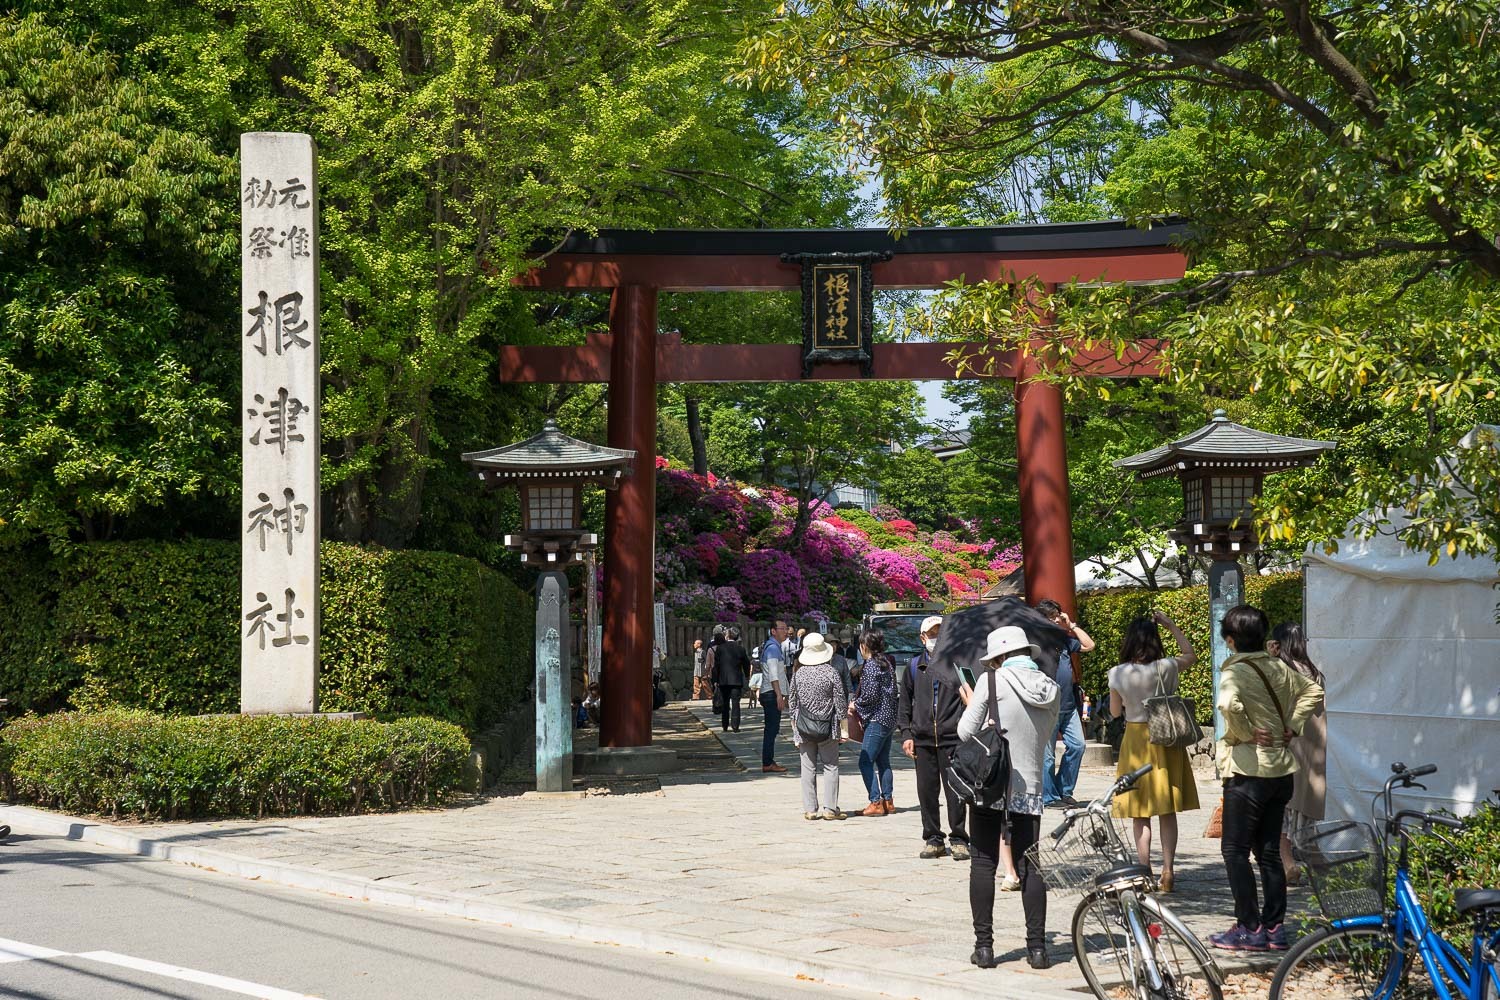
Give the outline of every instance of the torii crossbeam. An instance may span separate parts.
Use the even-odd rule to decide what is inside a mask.
[[[610,333],[574,347],[502,347],[498,363],[502,382],[608,382],[608,445],[637,451],[636,470],[606,501],[601,746],[618,748],[650,745],[656,401],[657,382],[793,381],[803,375],[800,345],[683,345],[679,336],[657,334],[658,291],[789,290],[802,288],[801,266],[781,260],[784,254],[888,252],[890,259],[872,264],[876,288],[933,289],[952,281],[1039,282],[1051,288],[1071,282],[1153,284],[1180,280],[1187,262],[1179,247],[1187,226],[1174,222],[1143,230],[1118,222],[1093,223],[909,230],[897,239],[886,230],[609,231],[571,238],[515,283],[525,288],[611,292]],[[992,376],[1016,380],[1016,420],[1023,559],[1028,601],[1050,597],[1073,611],[1074,577],[1061,388],[1029,377],[1040,371],[1035,354],[1009,351],[996,356]],[[948,357],[963,345],[950,343],[875,344],[872,376],[878,379],[948,379],[979,377],[972,371],[957,372]],[[1104,378],[1157,374],[1156,343],[1144,342],[1121,362],[1112,353],[1079,359],[1086,373]],[[813,379],[859,378],[858,365],[819,365]]]

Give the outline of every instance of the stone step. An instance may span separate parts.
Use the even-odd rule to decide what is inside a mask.
[[[1113,767],[1116,761],[1115,753],[1109,744],[1093,742],[1086,742],[1085,747],[1082,766],[1089,767]],[[1060,758],[1064,751],[1064,746],[1060,740],[1054,748],[1054,760]]]

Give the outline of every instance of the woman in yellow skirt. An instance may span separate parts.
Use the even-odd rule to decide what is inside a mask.
[[[1120,750],[1117,774],[1125,775],[1149,763],[1154,767],[1133,789],[1114,798],[1113,816],[1133,819],[1133,836],[1140,864],[1150,866],[1152,834],[1150,817],[1158,817],[1162,858],[1160,885],[1162,892],[1172,892],[1178,832],[1177,813],[1199,808],[1196,785],[1186,750],[1167,748],[1150,743],[1145,700],[1158,694],[1176,693],[1181,672],[1197,661],[1188,638],[1167,615],[1155,610],[1150,618],[1137,618],[1130,624],[1122,645],[1120,663],[1109,671],[1110,711],[1114,717],[1125,716],[1126,726]],[[1168,627],[1181,651],[1176,657],[1164,657],[1158,624]]]

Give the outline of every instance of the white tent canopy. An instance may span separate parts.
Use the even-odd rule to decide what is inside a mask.
[[[1495,560],[1460,557],[1429,565],[1427,555],[1408,550],[1389,530],[1369,539],[1347,539],[1335,555],[1312,549],[1306,554],[1305,620],[1311,655],[1327,675],[1327,816],[1366,819],[1393,762],[1438,765],[1439,772],[1424,780],[1430,792],[1410,791],[1404,803],[1411,808],[1445,808],[1464,816],[1500,787],[1500,624],[1495,623],[1499,576]]]

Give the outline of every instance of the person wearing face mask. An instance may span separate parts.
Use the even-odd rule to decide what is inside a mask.
[[[935,860],[950,852],[954,860],[963,861],[970,858],[966,802],[945,784],[943,764],[959,742],[958,727],[967,702],[967,688],[957,671],[940,671],[932,667],[932,656],[942,624],[941,616],[930,616],[923,621],[919,632],[923,648],[901,673],[898,716],[904,754],[914,759],[924,845],[918,857]],[[950,833],[945,840],[939,813],[939,789],[946,799]]]

